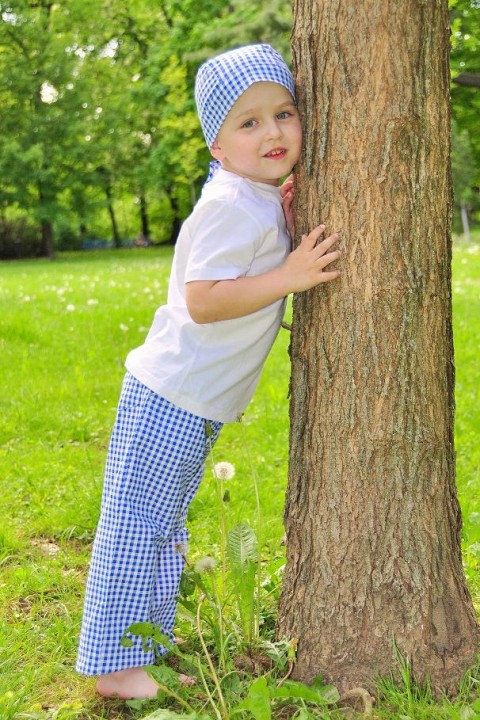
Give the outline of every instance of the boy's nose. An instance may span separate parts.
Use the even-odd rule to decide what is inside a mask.
[[[282,130],[280,124],[276,119],[272,119],[268,124],[266,131],[267,138],[274,139],[278,138],[282,136]]]

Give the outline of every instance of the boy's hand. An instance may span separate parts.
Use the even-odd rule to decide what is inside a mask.
[[[303,236],[300,245],[290,254],[282,265],[267,272],[254,276],[245,276],[223,280],[204,280],[187,282],[185,288],[186,302],[191,318],[196,322],[201,324],[243,317],[259,310],[283,298],[291,293],[307,290],[321,283],[333,280],[341,274],[338,270],[324,271],[327,266],[341,257],[341,252],[337,250],[329,252],[331,248],[337,241],[340,236],[336,233],[317,243],[325,229],[325,225],[320,225],[309,233]]]
[[[335,233],[317,243],[325,229],[325,225],[319,225],[309,233],[302,236],[301,244],[286,258],[283,268],[288,274],[291,284],[291,292],[301,292],[312,288],[321,283],[330,281],[339,278],[340,270],[331,270],[325,271],[326,267],[341,257],[342,253],[338,250],[329,252],[331,247],[339,240],[339,234]]]
[[[295,231],[292,206],[294,197],[294,187],[293,174],[291,174],[280,187],[280,192],[282,200],[282,204],[288,232],[293,240],[295,233]]]

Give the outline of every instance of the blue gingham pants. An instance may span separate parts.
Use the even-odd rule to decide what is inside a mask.
[[[125,378],[108,454],[100,519],[94,544],[87,586],[77,665],[78,672],[89,675],[99,675],[123,669],[151,664],[154,659],[153,651],[145,652],[138,637],[132,636],[133,647],[124,647],[119,643],[123,633],[133,622],[152,622],[173,639],[176,602],[188,535],[185,525],[188,507],[199,486],[210,446],[216,441],[222,424],[210,421],[207,433],[207,421],[177,407],[147,388],[128,373]]]

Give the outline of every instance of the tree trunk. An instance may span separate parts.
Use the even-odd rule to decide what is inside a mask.
[[[319,673],[343,690],[362,683],[372,689],[376,674],[398,674],[393,642],[410,661],[417,681],[431,677],[436,687],[452,689],[475,659],[480,637],[462,568],[460,541],[461,517],[456,494],[453,434],[454,412],[454,372],[451,317],[451,184],[449,160],[449,26],[447,0],[358,0],[294,0],[293,53],[301,114],[305,119],[303,156],[296,175],[296,211],[298,236],[321,221],[342,234],[342,279],[295,297],[291,347],[292,360],[290,462],[286,508],[287,562],[279,610],[278,635],[299,639],[295,676],[309,682]]]
[[[463,232],[466,241],[469,242],[470,240],[470,230],[468,212],[467,207],[464,201],[461,201],[460,206],[462,224]]]
[[[169,199],[172,211],[172,223],[171,227],[169,244],[175,244],[177,240],[181,227],[182,222],[182,218],[180,216],[180,209],[178,201],[174,194],[173,189],[169,188],[167,191],[167,195]]]
[[[144,244],[150,244],[151,240],[150,237],[149,222],[147,206],[147,202],[144,190],[142,188],[139,193],[140,205],[141,233]]]
[[[113,197],[110,183],[108,181],[105,185],[105,191],[107,199],[107,204],[108,212],[110,217],[112,228],[113,241],[116,248],[121,248],[121,240],[116,219],[113,202]]]
[[[41,249],[40,253],[42,257],[47,257],[50,259],[55,259],[54,240],[54,234],[53,225],[50,220],[42,220],[41,223]]]
[[[47,257],[50,259],[55,259],[54,236],[53,222],[44,216],[40,221],[41,238],[40,255],[42,257]],[[51,203],[52,198],[48,195],[43,186],[42,183],[38,182],[38,194],[39,204],[42,210],[45,214],[48,212],[48,208]]]

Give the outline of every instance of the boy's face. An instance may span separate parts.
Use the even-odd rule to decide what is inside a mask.
[[[250,86],[237,100],[229,112],[211,149],[212,156],[220,161],[223,168],[251,180],[274,185],[278,185],[280,179],[290,173],[300,156],[302,136],[300,120],[293,98],[284,86],[272,82],[257,82]]]

